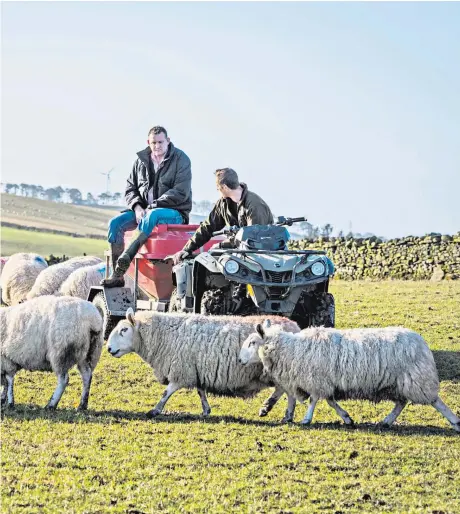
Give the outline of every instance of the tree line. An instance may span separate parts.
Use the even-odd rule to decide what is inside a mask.
[[[106,205],[121,206],[123,203],[123,197],[122,193],[118,192],[112,194],[105,192],[94,195],[88,191],[86,198],[78,188],[62,188],[61,186],[46,188],[39,185],[20,183],[21,184],[10,183],[6,183],[1,185],[5,193],[57,202],[64,202],[79,205]],[[311,239],[316,239],[319,237],[330,237],[333,231],[333,226],[328,223],[322,226],[315,226],[307,221],[295,225],[296,232],[300,232],[304,237]],[[193,201],[192,213],[207,215],[212,210],[214,203],[208,200]],[[350,232],[345,235],[342,230],[338,234],[339,237],[359,237],[360,234]]]
[[[22,183],[18,184],[12,183],[7,183],[3,185],[4,192],[11,194],[41,199],[58,202],[62,202],[66,201],[73,204],[89,205],[104,204],[111,204],[116,205],[122,200],[122,195],[118,192],[113,194],[107,193],[102,193],[98,195],[94,195],[88,191],[85,199],[79,189],[75,188],[62,188],[61,186],[46,188],[40,185],[28,184]]]
[[[123,197],[122,193],[118,192],[112,194],[105,192],[93,195],[92,193],[88,192],[85,197],[79,189],[75,188],[62,188],[61,186],[46,188],[39,185],[20,183],[21,184],[10,183],[6,183],[1,185],[5,193],[57,202],[64,202],[79,205],[110,205],[119,206],[123,204]],[[193,201],[193,212],[200,214],[208,214],[211,210],[214,204],[207,200]]]

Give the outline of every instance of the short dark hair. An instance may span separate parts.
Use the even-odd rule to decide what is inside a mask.
[[[223,168],[221,169],[216,169],[215,174],[216,178],[219,185],[226,185],[230,189],[234,190],[238,188],[240,184],[238,176],[235,170],[231,168]]]
[[[166,138],[168,137],[167,132],[165,128],[161,126],[155,126],[149,130],[148,135],[149,137],[152,133],[155,135],[157,135],[161,133],[164,133]]]

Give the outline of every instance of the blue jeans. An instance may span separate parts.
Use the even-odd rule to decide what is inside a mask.
[[[183,219],[180,213],[174,209],[164,208],[155,208],[157,209],[148,210],[138,225],[135,214],[132,210],[120,214],[109,221],[108,232],[108,242],[121,244],[124,240],[124,233],[137,228],[149,236],[157,224],[183,224]]]

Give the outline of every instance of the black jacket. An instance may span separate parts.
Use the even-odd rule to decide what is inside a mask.
[[[137,153],[138,157],[135,161],[125,189],[125,199],[129,208],[133,210],[137,203],[145,209],[148,205],[148,192],[153,186],[153,193],[154,203],[150,204],[151,208],[161,207],[175,209],[181,213],[184,223],[188,223],[189,217],[192,207],[191,172],[191,161],[185,153],[170,143],[165,158],[155,173],[151,159],[151,151],[150,146]]]
[[[262,225],[273,224],[274,220],[271,210],[264,200],[256,194],[248,190],[247,185],[241,182],[240,186],[244,189],[242,195],[240,202],[236,204],[231,199],[225,198],[221,198],[217,201],[207,219],[200,224],[200,226],[189,240],[183,249],[191,253],[206,244],[212,237],[212,233],[222,229],[226,226],[231,226],[236,225],[240,227],[254,225],[258,224]]]

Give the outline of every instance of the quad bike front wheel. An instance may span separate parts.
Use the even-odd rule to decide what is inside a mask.
[[[333,295],[329,293],[317,292],[303,294],[293,313],[292,317],[293,321],[296,321],[301,329],[307,328],[313,326],[322,326],[332,328],[335,326],[335,303]]]
[[[225,296],[223,291],[219,289],[209,290],[204,292],[200,303],[200,313],[207,315],[223,315],[227,314],[225,307]]]

